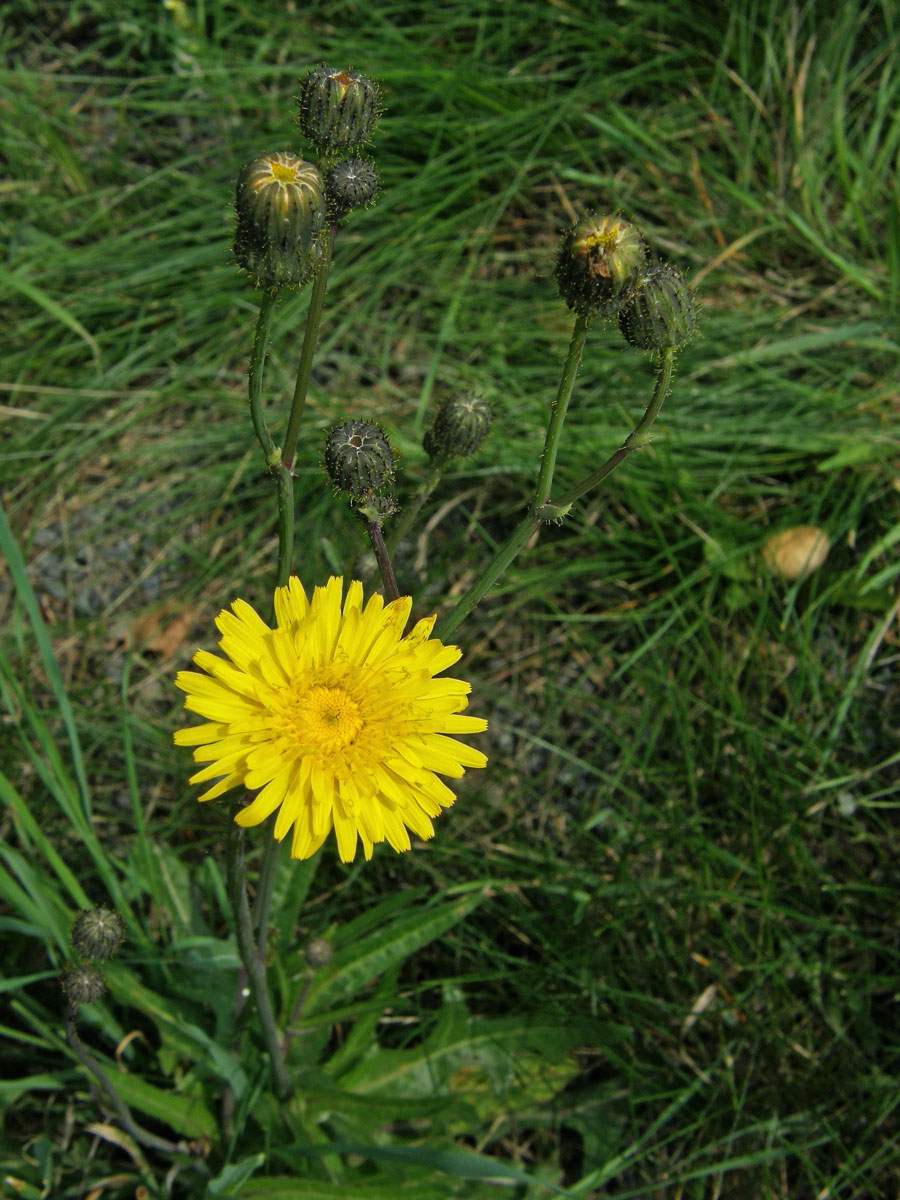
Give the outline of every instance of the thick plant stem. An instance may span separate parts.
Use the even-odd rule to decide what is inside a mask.
[[[264,957],[268,935],[268,928],[274,884],[277,871],[281,843],[273,837],[266,839],[260,869],[257,894],[253,915],[253,925],[257,932],[257,949],[260,956]]]
[[[104,1070],[89,1053],[82,1043],[76,1027],[78,1005],[68,1005],[64,1021],[67,1042],[84,1067],[91,1073],[100,1085],[103,1092],[116,1112],[124,1128],[136,1141],[150,1149],[156,1150],[166,1154],[187,1153],[187,1146],[160,1138],[139,1126],[132,1118],[129,1108],[121,1098]]]
[[[513,561],[542,524],[541,508],[545,506],[560,516],[578,499],[599,484],[633,451],[647,442],[647,431],[657,416],[670,387],[674,367],[675,350],[666,350],[661,354],[651,399],[639,423],[622,445],[600,468],[551,504],[545,483],[539,479],[533,506],[473,585],[461,598],[452,611],[437,625],[436,636],[444,640],[454,632]],[[564,373],[564,379],[571,365],[572,345]],[[547,443],[551,439],[548,428]],[[552,466],[548,475],[552,480]]]
[[[274,450],[274,444],[268,430],[262,408],[262,381],[270,323],[280,289],[276,288],[264,290],[257,320],[249,368],[248,383],[250,414],[255,432],[268,462]]]
[[[284,1099],[290,1092],[290,1080],[286,1069],[282,1044],[276,1026],[268,989],[264,962],[257,950],[254,940],[246,888],[246,870],[244,852],[243,833],[242,829],[236,836],[237,845],[231,874],[232,898],[238,946],[254,999],[268,1050],[278,1095]]]
[[[568,406],[582,355],[590,319],[579,313],[574,323],[567,354],[556,396],[552,404],[534,497],[529,513],[519,524],[470,589],[461,598],[451,613],[438,624],[436,635],[443,639],[452,634],[512,562],[541,523],[536,511],[549,501],[559,442]]]
[[[292,404],[283,446],[282,460],[289,473],[293,462],[307,395],[312,364],[315,352],[319,324],[322,313],[337,226],[334,221],[327,239],[325,255],[317,273],[311,296],[303,345],[301,351]]]
[[[487,593],[500,576],[513,561],[540,525],[540,519],[530,513],[522,520],[473,585],[463,596],[451,612],[439,622],[434,635],[444,641],[452,634]]]
[[[551,414],[547,429],[533,507],[549,502],[559,442],[568,406],[581,359],[590,318],[580,313],[576,318],[557,394],[551,407]]]
[[[400,595],[380,525],[375,521],[366,521],[366,530],[376,557],[387,597],[389,602],[398,599]]]
[[[676,353],[672,348],[663,351],[659,361],[652,397],[640,421],[621,446],[602,466],[581,481],[554,502],[554,507],[566,508],[595,487],[621,463],[629,454],[647,442],[647,431],[657,417],[671,385]]]
[[[291,570],[295,519],[294,512],[293,477],[282,461],[272,465],[277,490],[279,519],[278,524],[279,542],[276,578],[276,587],[286,586]]]

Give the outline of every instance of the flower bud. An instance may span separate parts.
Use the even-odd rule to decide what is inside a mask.
[[[698,308],[693,292],[678,269],[665,262],[649,267],[639,279],[632,295],[619,311],[619,328],[625,340],[636,349],[661,351],[668,349],[680,350],[697,330]]]
[[[564,233],[555,268],[555,274],[561,295],[570,309],[583,316],[612,315],[629,296],[643,268],[646,253],[643,239],[635,226],[617,217],[588,214]]]
[[[475,393],[462,391],[451,396],[439,405],[433,423],[423,436],[423,447],[431,460],[443,460],[472,455],[479,449],[487,437],[493,421],[493,412],[488,402]]]
[[[385,432],[378,425],[354,421],[349,421],[333,427],[327,435],[324,457],[324,465],[334,485],[341,490],[358,497],[390,485],[393,479],[393,454]]]
[[[96,1001],[105,991],[105,982],[99,970],[95,966],[69,963],[64,968],[60,977],[60,984],[64,994],[71,1005],[76,1007]]]
[[[108,959],[114,955],[124,940],[125,929],[123,920],[117,912],[101,906],[95,909],[81,912],[74,921],[70,937],[72,947],[80,956],[90,959]]]
[[[304,135],[322,152],[357,147],[369,138],[378,115],[379,88],[370,78],[353,71],[319,66],[310,71],[301,82],[298,103],[299,124]]]
[[[377,192],[378,180],[373,164],[366,159],[358,158],[349,158],[335,164],[325,175],[325,192],[330,216],[334,220],[339,220],[353,209],[371,201]]]
[[[321,235],[325,220],[326,206],[323,180],[315,166],[290,153],[280,152],[261,156],[245,166],[238,177],[236,193],[237,221],[233,251],[239,265],[264,286],[274,287],[286,284],[302,287],[315,273],[323,254]]]
[[[308,965],[313,968],[319,968],[329,965],[333,957],[333,947],[325,938],[311,938],[304,948],[304,956]]]

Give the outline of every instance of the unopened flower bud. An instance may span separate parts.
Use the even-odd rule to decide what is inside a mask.
[[[352,210],[371,201],[377,192],[378,180],[373,164],[366,159],[358,158],[350,158],[338,162],[325,174],[325,191],[330,215],[333,220],[339,220]]]
[[[106,986],[102,974],[95,966],[69,963],[64,968],[60,977],[60,984],[64,994],[71,1005],[76,1007],[93,1002],[103,994]]]
[[[423,447],[431,460],[441,460],[469,456],[479,449],[489,434],[493,419],[493,412],[488,402],[475,393],[462,391],[451,396],[439,405],[432,424],[423,436]]]
[[[571,310],[588,317],[613,315],[629,296],[643,269],[646,251],[643,239],[635,226],[618,217],[587,214],[564,234],[555,267],[555,274],[561,295]]]
[[[333,949],[331,943],[323,938],[317,937],[310,940],[304,948],[304,956],[308,965],[314,968],[319,968],[329,965],[333,957]]]
[[[82,958],[107,960],[114,955],[124,940],[125,929],[123,920],[117,912],[101,906],[95,909],[81,912],[74,921],[70,937],[72,947]]]
[[[358,497],[390,485],[393,479],[393,454],[385,432],[378,425],[354,421],[349,421],[333,427],[327,435],[324,457],[324,465],[334,485],[341,490]]]
[[[643,350],[681,349],[695,332],[698,320],[698,307],[693,293],[679,270],[669,263],[656,264],[645,271],[638,281],[632,295],[619,311],[619,327],[624,338],[633,347]]]
[[[315,166],[290,153],[279,152],[261,156],[245,166],[238,177],[236,193],[237,222],[234,243],[234,253],[239,265],[264,286],[276,287],[284,284],[302,286],[313,276],[323,256],[322,234],[326,211],[323,179]]]
[[[304,135],[322,152],[356,147],[369,138],[378,115],[379,88],[370,78],[353,71],[320,66],[315,68],[301,81],[298,102],[298,114],[300,127]]]

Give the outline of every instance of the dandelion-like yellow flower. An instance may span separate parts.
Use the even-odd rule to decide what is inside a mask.
[[[376,593],[363,608],[362,583],[352,581],[342,606],[343,579],[334,576],[309,599],[295,577],[275,592],[276,627],[272,630],[245,601],[237,600],[216,619],[226,660],[201,649],[192,661],[206,673],[180,671],[175,684],[187,694],[184,708],[206,718],[208,723],[175,732],[176,744],[194,746],[194,760],[207,764],[189,782],[217,781],[198,799],[208,801],[237,786],[260,791],[235,819],[240,826],[258,825],[279,808],[273,835],[281,841],[292,826],[291,857],[310,858],[334,827],[341,861],[352,862],[359,837],[368,860],[374,844],[386,840],[397,852],[410,848],[409,831],[424,840],[433,836],[432,818],[454,803],[454,794],[436,775],[462,777],[465,767],[484,767],[485,755],[447,735],[484,731],[487,721],[462,714],[471,685],[459,679],[433,678],[458,660],[462,651],[430,637],[435,617],[420,620],[405,638],[403,634],[412,602],[407,596],[386,605]]]

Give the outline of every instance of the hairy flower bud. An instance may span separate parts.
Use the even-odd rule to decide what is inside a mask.
[[[339,220],[353,209],[371,201],[377,192],[378,180],[373,164],[369,161],[361,158],[349,158],[336,163],[325,175],[325,191],[330,216],[334,220]]]
[[[261,156],[245,166],[238,177],[236,193],[237,222],[234,243],[234,253],[239,265],[264,286],[275,287],[284,284],[302,286],[313,276],[323,255],[322,234],[326,210],[323,179],[315,166],[290,153],[279,152]]]
[[[310,71],[301,82],[298,100],[298,119],[303,134],[322,152],[356,147],[369,138],[378,115],[379,88],[371,79],[354,71],[319,66]]]
[[[630,295],[644,265],[646,252],[643,239],[635,226],[618,217],[587,214],[564,234],[555,266],[555,274],[561,295],[570,309],[586,317],[613,315]]]
[[[375,492],[390,485],[393,479],[393,454],[385,432],[378,425],[351,420],[333,427],[327,435],[323,463],[335,487],[361,498],[368,492]]]
[[[669,263],[662,263],[649,267],[639,279],[632,295],[619,311],[619,328],[626,341],[636,349],[661,351],[668,349],[681,349],[695,332],[698,320],[698,309],[694,295],[680,271]]]
[[[92,959],[108,959],[114,955],[124,940],[125,929],[123,920],[117,912],[101,906],[95,909],[81,912],[74,921],[70,937],[72,948],[82,957]]]
[[[319,968],[329,965],[333,958],[333,949],[331,943],[322,937],[314,937],[304,947],[304,956],[309,966],[315,968]]]
[[[438,406],[433,423],[423,436],[423,448],[432,460],[440,460],[469,456],[479,449],[487,437],[493,421],[493,413],[489,404],[480,396],[471,392],[462,391],[449,397]]]
[[[60,977],[60,984],[64,994],[71,1005],[75,1007],[95,1001],[104,993],[106,985],[102,975],[95,966],[70,963],[64,967]]]

